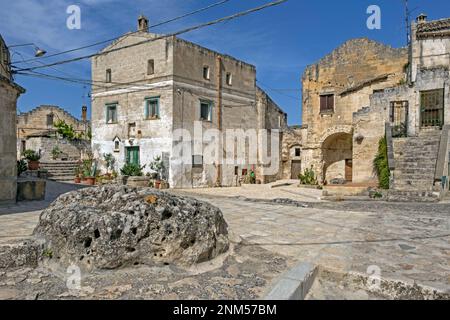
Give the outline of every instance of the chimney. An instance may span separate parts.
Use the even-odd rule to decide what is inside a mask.
[[[82,121],[86,122],[87,120],[87,106],[82,106]]]
[[[427,20],[427,15],[423,13],[421,14],[416,18],[418,19],[416,19],[418,24],[423,23],[425,23]]]
[[[149,25],[149,21],[145,16],[141,15],[140,15],[138,19],[138,31],[141,32],[148,32]]]

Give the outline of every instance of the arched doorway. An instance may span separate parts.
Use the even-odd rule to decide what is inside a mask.
[[[323,169],[323,175],[324,181],[330,183],[331,180],[336,179],[343,180],[347,182],[352,182],[353,176],[353,138],[352,134],[341,132],[340,132],[329,135],[324,141],[322,145]]]

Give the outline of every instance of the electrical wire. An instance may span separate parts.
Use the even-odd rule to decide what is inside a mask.
[[[281,4],[288,0],[279,0],[277,1],[268,3],[264,5],[251,9],[244,11],[225,17],[184,29],[180,31],[174,32],[167,35],[157,36],[153,38],[142,41],[132,44],[121,47],[103,51],[98,53],[82,56],[45,65],[28,68],[19,68],[14,71],[28,71],[69,63],[91,58],[115,52],[129,48],[134,47],[159,40],[170,37],[172,37],[210,26],[235,19],[258,11]]]
[[[13,64],[18,63],[23,63],[42,60],[42,59],[46,59],[57,56],[82,50],[104,44],[112,42],[122,37],[124,35],[121,35],[114,38],[97,42],[92,44],[68,50],[53,54],[44,56],[39,58],[35,58],[22,61],[13,62]],[[151,28],[159,27],[159,26],[173,22],[184,18],[207,10],[226,3],[232,0],[224,0],[219,2],[218,2],[202,8],[196,10],[182,15],[153,25],[151,25],[147,28],[147,32]],[[129,36],[140,32],[141,31],[137,31],[126,34]]]

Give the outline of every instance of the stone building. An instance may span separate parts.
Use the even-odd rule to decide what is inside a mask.
[[[2,37],[0,36],[0,124],[0,203],[16,202],[17,186],[16,141],[16,105],[18,97],[26,91],[14,82],[10,68],[10,53]]]
[[[73,127],[75,134],[79,135],[86,139],[91,126],[87,118],[87,107],[82,107],[82,120],[78,119],[65,110],[57,106],[46,105],[42,105],[28,112],[20,113],[17,117],[17,157],[20,158],[24,150],[30,149],[38,152],[41,156],[42,161],[47,161],[53,159],[52,151],[56,146],[62,153],[57,157],[69,160],[78,160],[89,149],[89,145],[81,139],[74,141],[63,139],[56,134],[57,131],[54,124],[61,120]]]
[[[383,120],[376,117],[384,117],[378,114],[371,114],[368,123],[356,115],[365,113],[366,108],[370,106],[370,98],[372,94],[386,88],[394,86],[405,81],[405,72],[408,62],[408,52],[406,48],[396,49],[368,39],[363,38],[350,40],[316,63],[307,67],[302,77],[303,93],[303,113],[302,117],[305,128],[305,139],[302,143],[301,158],[303,164],[302,169],[313,167],[320,182],[329,183],[336,179],[343,181],[358,183],[373,183],[377,179],[373,171],[372,164],[377,151],[378,141],[384,134]],[[380,121],[381,128],[372,125],[371,121]]]
[[[391,198],[408,200],[412,196],[418,196],[432,199],[438,197],[442,198],[448,191],[449,164],[450,95],[450,18],[428,21],[426,15],[420,15],[411,28],[411,43],[409,49],[409,63],[406,83],[378,92],[372,96],[370,106],[360,118],[367,118],[369,114],[380,114],[381,118],[376,123],[380,131],[384,130],[383,121],[388,123],[386,134],[388,138],[388,148],[390,152],[391,184]]]
[[[256,85],[256,68],[249,64],[173,36],[167,37],[148,32],[148,19],[140,17],[138,23],[138,32],[128,33],[100,52],[92,61],[92,80],[103,84],[92,88],[92,146],[95,156],[100,157],[105,153],[114,153],[118,169],[128,162],[146,166],[144,172],[152,172],[148,165],[157,157],[161,157],[167,169],[166,176],[172,188],[211,187],[217,185],[230,186],[238,184],[243,175],[253,169],[261,182],[273,181],[279,178],[281,165],[278,158],[281,153],[279,144],[273,148],[261,148],[257,140],[263,136],[261,129],[270,129],[270,137],[281,139],[278,131],[286,127],[286,114],[261,90]],[[234,162],[232,154],[220,148],[219,138],[210,132],[222,133],[231,129],[237,130],[245,135],[255,131],[258,139],[249,139],[244,144],[246,148],[258,146],[253,156],[262,156],[264,151],[279,156],[268,171],[267,164],[250,159],[252,155],[247,152],[243,160]],[[216,161],[205,161],[213,149]],[[220,161],[231,158],[232,162]],[[194,137],[204,137],[200,141]]]
[[[390,198],[403,200],[442,196],[448,189],[449,173],[450,89],[449,85],[450,51],[450,18],[427,22],[425,15],[421,15],[411,27],[411,40],[408,47],[396,49],[367,39],[356,39],[348,41],[318,62],[306,68],[302,78],[303,92],[303,127],[299,130],[297,141],[299,146],[295,152],[300,156],[301,170],[312,167],[321,183],[349,183],[367,185],[377,184],[377,179],[373,166],[373,161],[377,153],[378,143],[383,136],[387,136],[389,156],[389,166],[391,170]],[[287,141],[283,146],[283,153],[287,159],[292,154],[291,147],[296,141]],[[292,169],[285,165],[284,178],[290,175]]]

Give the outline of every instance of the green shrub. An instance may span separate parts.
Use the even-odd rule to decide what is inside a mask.
[[[129,164],[125,164],[120,170],[122,175],[125,176],[143,176],[143,170],[145,167],[146,166],[140,167],[139,165],[128,163]]]
[[[40,155],[36,152],[32,150],[26,150],[23,152],[23,156],[26,160],[31,161],[39,161],[40,159]]]
[[[25,160],[24,159],[20,159],[22,160],[17,161],[17,175],[20,176],[23,172],[27,171],[27,164]]]
[[[312,168],[308,169],[305,169],[304,173],[303,174],[299,174],[299,179],[301,184],[304,185],[318,185],[318,182],[315,176],[315,174]]]
[[[51,151],[53,159],[55,159],[62,154],[62,151],[58,148],[60,147],[56,146],[52,149],[52,153]]]
[[[73,140],[76,139],[76,134],[74,129],[72,125],[67,124],[64,120],[58,120],[54,125],[58,134],[59,134],[64,138],[69,140]]]
[[[379,141],[378,152],[373,162],[374,170],[378,178],[379,182],[379,187],[383,189],[389,189],[390,176],[390,172],[388,162],[387,145],[387,141],[385,136]]]

